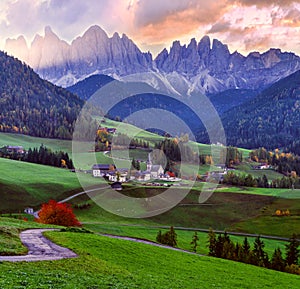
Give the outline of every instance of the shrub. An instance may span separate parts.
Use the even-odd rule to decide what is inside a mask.
[[[70,226],[81,226],[80,222],[77,219],[70,205],[66,203],[59,203],[54,200],[51,200],[47,203],[43,204],[41,209],[38,214],[39,218],[38,217],[37,222],[47,224],[51,224],[65,226],[69,227]]]

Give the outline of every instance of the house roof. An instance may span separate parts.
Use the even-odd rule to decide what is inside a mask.
[[[115,165],[105,164],[94,164],[92,168],[93,170],[96,169],[105,170],[109,170],[112,165],[115,169]]]
[[[115,183],[111,184],[111,188],[116,189],[122,189],[122,183],[120,182],[113,182]]]
[[[10,149],[23,149],[23,146],[8,146],[5,148]]]

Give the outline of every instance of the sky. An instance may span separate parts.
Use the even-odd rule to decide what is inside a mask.
[[[136,43],[142,51],[150,51],[155,55],[165,47],[169,49],[174,40],[179,40],[183,44],[188,44],[193,37],[198,41],[205,35],[218,39],[228,46],[231,52],[237,51],[245,55],[252,51],[265,51],[272,47],[294,52],[300,56],[300,0],[190,0],[0,0],[0,49],[3,49],[6,38],[16,38],[20,35],[24,35],[28,43],[32,41],[36,33],[43,35],[45,26],[50,26],[59,37],[70,43],[73,39],[82,34],[92,25],[96,24],[103,28],[111,37],[114,32],[124,33]]]

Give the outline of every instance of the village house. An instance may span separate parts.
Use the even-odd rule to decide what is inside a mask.
[[[31,208],[28,207],[24,209],[24,212],[27,214],[33,215],[34,214],[34,210],[35,209]]]
[[[108,173],[113,171],[116,170],[116,166],[112,164],[94,164],[92,168],[92,172],[94,177],[102,177],[108,174]]]
[[[11,154],[24,154],[25,152],[24,148],[22,147],[24,146],[7,146],[3,148],[6,152],[6,153]]]
[[[135,180],[140,181],[149,181],[151,179],[151,175],[149,171],[139,171],[135,173],[134,178]]]
[[[120,182],[113,182],[115,183],[111,184],[111,188],[114,190],[120,191],[121,189],[122,191],[122,183]]]
[[[117,169],[113,171],[109,171],[107,174],[109,181],[114,182],[126,182],[128,177],[128,169],[123,168],[121,169]]]
[[[258,170],[269,169],[270,167],[271,166],[266,163],[262,163],[262,164],[255,166],[253,166],[253,169]]]

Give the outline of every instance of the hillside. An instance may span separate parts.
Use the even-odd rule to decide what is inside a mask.
[[[74,95],[62,88],[56,86],[40,78],[31,68],[15,58],[8,56],[4,53],[0,51],[0,131],[9,132],[16,132],[41,137],[45,137],[66,139],[70,139],[73,131],[73,126],[79,112],[83,105],[83,101]]]
[[[279,81],[263,91],[257,96],[249,101],[244,103],[237,107],[233,108],[225,113],[222,118],[222,122],[225,129],[227,140],[227,144],[248,148],[265,147],[269,149],[282,148],[295,153],[299,154],[300,120],[299,116],[300,110],[300,71],[297,72]],[[199,139],[203,141],[203,131],[199,135]]]
[[[224,114],[227,111],[235,107],[239,106],[248,101],[254,98],[258,93],[259,92],[255,90],[245,89],[231,89],[216,94],[210,95],[209,98],[212,103],[219,114],[220,115]]]
[[[81,99],[86,100],[90,98],[97,90],[114,80],[113,78],[106,75],[100,74],[98,75],[93,75],[67,88],[67,90],[79,96]]]
[[[192,255],[181,252],[177,252],[144,244],[98,236],[94,234],[53,232],[47,234],[51,239],[61,245],[66,246],[78,253],[81,257],[54,262],[16,263],[5,262],[1,263],[0,288],[11,288],[10,284],[23,288],[36,288],[36,283],[42,288],[98,288],[209,288],[245,288],[297,288],[299,283],[299,276],[292,275],[264,269],[239,263],[213,258]]]

